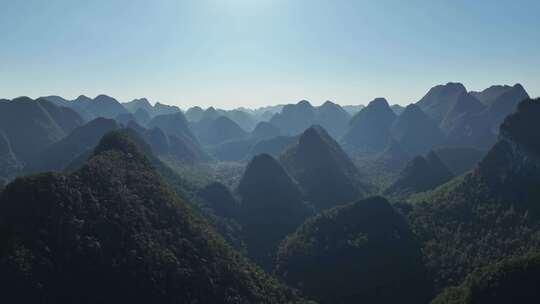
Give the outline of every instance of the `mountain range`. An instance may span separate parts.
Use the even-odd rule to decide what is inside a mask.
[[[19,179],[7,187],[0,197],[0,220],[4,245],[0,255],[0,281],[4,288],[3,299],[23,302],[40,301],[60,303],[116,301],[128,301],[134,303],[152,302],[249,303],[272,303],[301,302],[299,298],[251,264],[229,247],[191,207],[171,192],[134,142],[120,133],[110,133],[102,139],[85,166],[70,174],[43,174]]]
[[[469,91],[459,82],[433,87],[420,101],[404,106],[391,105],[381,97],[364,106],[342,106],[329,101],[315,107],[308,101],[254,109],[238,108],[231,110],[196,107],[187,110],[139,99],[124,103],[105,95],[67,100],[57,96],[0,100],[0,280],[4,301],[22,303],[156,302],[164,303],[474,303],[537,302],[540,208],[537,203],[540,198],[540,99],[530,99],[521,85],[492,86],[480,92]]]

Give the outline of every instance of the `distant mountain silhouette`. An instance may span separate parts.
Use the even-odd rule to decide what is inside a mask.
[[[470,94],[466,92],[461,92],[453,102],[453,103],[445,114],[443,119],[440,124],[441,128],[446,131],[453,129],[457,125],[462,124],[465,116],[474,115],[479,113],[484,110],[485,107],[480,101]]]
[[[111,119],[123,114],[127,114],[128,112],[120,102],[109,96],[101,94],[92,99],[86,96],[82,95],[72,101],[67,100],[59,96],[47,96],[42,98],[58,106],[66,107],[76,111],[85,121],[89,121],[99,117],[102,117]]]
[[[137,123],[144,125],[146,125],[149,121],[150,123],[151,118],[150,114],[145,110],[143,109],[139,109],[134,112],[133,114],[134,118],[135,118]]]
[[[302,201],[300,191],[278,162],[272,157],[266,154],[256,156],[250,161],[238,186],[237,192],[241,198],[240,220],[242,224],[248,256],[266,269],[272,269],[276,250],[279,243],[286,235],[294,231],[310,213],[310,209]]]
[[[51,95],[49,96],[45,96],[40,98],[47,100],[56,106],[61,107],[68,107],[70,106],[66,104],[70,101],[60,96],[55,95]]]
[[[422,253],[413,233],[407,222],[383,197],[372,197],[325,211],[309,219],[280,245],[276,272],[285,282],[303,291],[309,296],[322,303],[427,303],[430,290],[426,271],[422,263]]]
[[[64,132],[68,133],[83,123],[82,118],[74,113],[74,111],[68,108],[60,106],[56,106],[44,99],[40,98],[36,100],[39,104],[53,120]]]
[[[230,119],[240,126],[244,131],[251,132],[257,124],[257,120],[248,113],[240,110],[228,110],[223,112],[223,116],[224,116]]]
[[[250,159],[248,156],[249,152],[253,146],[253,145],[257,143],[257,140],[250,138],[246,138],[244,139],[235,139],[223,142],[217,145],[211,146],[207,146],[206,148],[213,157],[218,160],[223,161],[246,161]]]
[[[320,209],[326,209],[341,204],[347,203],[357,199],[364,194],[363,186],[360,181],[360,174],[355,166],[336,141],[332,139],[326,131],[321,126],[312,126],[300,135],[296,144],[288,148],[280,157],[280,161],[289,174],[298,182],[305,194],[307,200]]]
[[[325,128],[330,135],[336,139],[341,137],[347,129],[350,114],[339,105],[329,101],[327,101],[319,107],[314,107],[307,100],[303,100],[295,104],[289,104],[284,106],[281,112],[274,115],[270,121],[274,125],[280,129],[282,135],[298,135],[304,131],[312,125],[317,124]]]
[[[446,114],[453,106],[456,102],[458,98],[462,97],[463,94],[467,94],[466,88],[460,83],[448,83],[445,85],[438,85],[430,89],[426,95],[422,99],[417,102],[417,105],[430,117],[438,124],[443,120]]]
[[[115,99],[106,95],[99,95],[94,98],[92,102],[88,103],[84,108],[86,111],[91,113],[95,118],[100,117],[108,118],[112,119],[119,115],[127,112],[127,110]]]
[[[94,101],[92,99],[84,95],[80,95],[74,100],[66,104],[67,106],[75,111],[87,122],[92,120],[96,118],[96,117],[97,116],[88,109],[89,105]]]
[[[189,122],[196,123],[204,120],[211,121],[217,119],[220,115],[228,118],[233,121],[240,126],[243,130],[247,132],[251,132],[255,126],[257,122],[257,120],[248,110],[240,109],[229,110],[217,109],[210,107],[205,110],[198,106],[190,108],[186,111],[186,116]]]
[[[181,139],[187,139],[191,141],[196,141],[196,138],[192,132],[186,119],[184,115],[180,111],[179,113],[160,115],[153,118],[148,125],[149,128],[156,127],[160,128],[167,134],[176,136]]]
[[[0,197],[0,218],[4,240],[0,256],[0,282],[3,287],[3,299],[9,302],[26,303],[46,302],[63,303],[99,302],[162,303],[277,303],[300,302],[298,298],[232,250],[207,222],[184,201],[173,194],[135,143],[117,131],[104,137],[85,166],[71,174],[44,174],[18,179],[7,187]]]
[[[491,127],[494,121],[489,118],[489,115],[484,115],[486,111],[485,110],[479,113],[475,111],[466,112],[459,116],[446,126],[446,146],[463,147],[473,148],[481,150],[487,150],[495,143],[497,138],[496,134]]]
[[[102,118],[98,118],[90,122],[77,128],[67,136],[52,145],[44,151],[29,161],[25,171],[30,172],[57,171],[61,171],[64,169],[76,159],[82,155],[87,154],[94,149],[104,135],[119,128],[118,124],[114,120]]]
[[[280,113],[275,114],[269,122],[281,129],[281,134],[288,135],[297,135],[301,133],[315,122],[316,116],[316,109],[311,105],[309,101],[303,100],[295,104],[289,104],[284,106]]]
[[[259,122],[251,133],[251,138],[259,140],[268,139],[276,137],[281,135],[279,128],[268,122]]]
[[[198,106],[196,106],[189,108],[185,113],[186,119],[191,122],[197,122],[203,119],[205,110]]]
[[[149,114],[144,109],[140,108],[134,113],[124,113],[119,115],[115,117],[115,120],[119,123],[125,126],[127,126],[128,125],[131,120],[141,126],[145,126],[146,125],[150,122],[151,118]]]
[[[406,108],[398,104],[395,104],[391,106],[391,108],[394,112],[397,115],[401,115],[405,109]]]
[[[505,117],[515,111],[518,103],[528,97],[522,86],[518,84],[512,87],[508,86],[499,86],[491,87],[482,92],[467,92],[464,86],[458,83],[450,83],[434,87],[417,104],[433,119],[438,123],[446,135],[446,146],[467,147],[488,150],[495,142],[498,129]]]
[[[501,124],[508,115],[516,111],[519,103],[524,100],[529,98],[529,96],[525,90],[519,83],[511,87],[509,86],[504,86],[505,90],[500,92],[500,94],[495,96],[491,99],[485,99],[485,101],[488,105],[487,109],[482,114],[485,120],[489,120],[489,128],[495,133],[497,133]]]
[[[26,97],[21,97],[13,100],[0,102],[0,128],[11,147],[11,151],[20,161],[25,162],[65,136],[83,122],[80,116],[70,109],[55,106],[51,103],[43,99],[33,100]]]
[[[274,157],[278,157],[287,148],[295,143],[297,137],[285,136],[278,136],[267,138],[257,139],[251,134],[248,138],[231,140],[222,143],[214,146],[207,146],[206,148],[215,159],[223,161],[247,161],[260,154],[268,154]]]
[[[363,105],[345,105],[341,107],[350,114],[349,115],[353,116],[357,113],[363,108],[366,107]]]
[[[415,193],[430,190],[452,179],[453,175],[449,169],[444,164],[434,152],[430,152],[425,156],[417,156],[410,161],[403,170],[398,178],[390,187],[385,190],[385,194],[389,194],[397,196],[406,196]]]
[[[153,105],[145,98],[138,98],[140,99],[135,99],[129,102],[123,103],[122,104],[125,109],[137,117],[136,113],[141,110],[144,110],[148,115],[150,119],[156,116],[170,114],[174,114],[182,111],[177,106],[167,105],[157,102]],[[137,118],[140,119],[140,116]],[[139,114],[140,115],[144,114]]]
[[[163,104],[159,102],[156,102],[153,108],[151,115],[153,117],[161,115],[173,114],[181,112],[181,110],[176,106]]]
[[[161,156],[165,155],[169,153],[171,148],[170,145],[169,136],[166,135],[164,131],[157,127],[150,129],[145,128],[141,126],[134,121],[129,121],[125,128],[133,130],[139,136],[151,147],[153,153],[157,156]]]
[[[387,101],[383,98],[377,98],[371,102],[357,114],[353,116],[349,123],[349,127],[342,140],[345,148],[349,151],[368,153],[378,153],[385,149],[391,139],[391,126],[394,122],[396,118],[396,114],[390,108]]]
[[[259,141],[253,145],[248,153],[248,158],[251,158],[259,154],[268,154],[274,157],[277,157],[283,153],[287,148],[291,146],[297,141],[297,137],[293,136],[279,136],[268,139]]]
[[[330,101],[326,101],[324,104],[317,108],[317,112],[316,123],[324,128],[333,138],[338,139],[342,137],[347,129],[348,125],[351,115],[347,112],[340,106]]]
[[[514,86],[504,85],[495,85],[488,88],[480,92],[471,91],[470,93],[474,96],[484,104],[488,106],[506,99],[509,97],[514,96],[519,97],[516,99],[520,99],[518,102],[528,98],[528,95],[521,84],[515,84]]]
[[[206,154],[200,145],[196,137],[192,132],[188,123],[181,111],[173,114],[167,114],[155,116],[147,125],[149,129],[159,128],[167,135],[169,143],[172,147],[171,148],[176,150],[178,155],[177,155],[180,159],[193,160],[201,160],[207,158]]]
[[[192,125],[198,138],[200,142],[206,145],[216,145],[230,140],[246,138],[247,134],[240,126],[230,119],[223,116],[219,116],[214,119],[204,119],[199,122]]]
[[[153,113],[153,107],[149,101],[145,98],[141,98],[139,99],[135,99],[129,102],[124,103],[122,104],[130,113],[134,113],[141,109],[147,112],[148,114]]]
[[[434,147],[444,142],[444,135],[437,125],[415,104],[412,104],[407,106],[401,115],[396,120],[392,127],[392,131],[393,137],[399,144],[403,148],[411,155],[425,154]]]

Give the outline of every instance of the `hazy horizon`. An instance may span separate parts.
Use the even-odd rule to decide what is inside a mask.
[[[82,94],[92,97],[103,93],[124,102],[141,97],[186,109],[195,105],[228,109],[240,107],[256,108],[264,106],[296,102],[305,98],[316,106],[328,100],[344,105],[365,104],[376,97],[386,97],[389,103],[405,105],[418,100],[433,86],[450,82],[462,82],[470,92],[481,90],[493,85],[521,83],[532,97],[540,96],[540,76],[537,69],[540,63],[540,20],[535,16],[540,8],[540,3],[532,0],[519,1],[519,5],[509,5],[504,1],[385,1],[295,1],[275,0],[135,1],[108,1],[74,2],[65,0],[43,1],[34,0],[5,3],[0,13],[0,35],[3,46],[0,50],[0,63],[4,68],[0,80],[0,98],[57,95],[70,99]]]

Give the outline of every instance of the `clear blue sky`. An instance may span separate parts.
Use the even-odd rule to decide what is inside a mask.
[[[361,104],[379,96],[387,97],[391,103],[406,104],[417,100],[433,85],[458,80],[471,90],[478,90],[493,84],[507,84],[522,83],[532,96],[540,96],[540,0],[491,1],[485,0],[393,0],[189,0],[94,0],[84,1],[62,0],[0,0],[0,97],[11,98],[23,95],[34,97],[52,94],[73,98],[81,94],[92,96],[105,93],[124,101],[143,96],[185,108],[192,105],[226,107],[267,105],[307,99],[318,105],[328,99],[344,104]]]

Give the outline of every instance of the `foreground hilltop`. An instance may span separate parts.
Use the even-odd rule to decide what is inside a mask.
[[[154,303],[293,303],[301,300],[232,250],[225,243],[199,214],[169,190],[144,155],[129,137],[119,132],[113,132],[103,138],[86,164],[79,170],[71,174],[43,174],[18,179],[7,187],[0,197],[0,226],[4,241],[0,257],[0,281],[4,289],[3,298],[21,303],[47,302],[52,303],[113,302]]]
[[[536,232],[540,227],[540,209],[538,205],[540,177],[540,139],[537,131],[540,127],[538,118],[540,114],[540,99],[520,102],[517,112],[507,117],[500,129],[499,140],[481,161],[474,170],[432,191],[414,198],[413,210],[408,215],[419,236],[424,242],[424,250],[437,282],[441,287],[450,284],[458,284],[473,270],[505,258],[522,255],[540,249],[540,242],[536,236]]]

